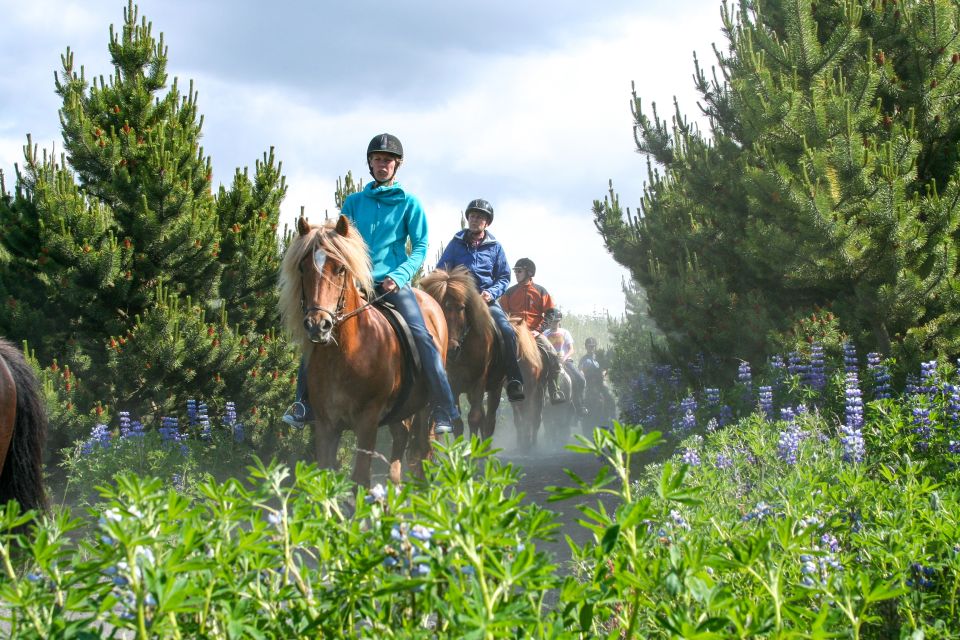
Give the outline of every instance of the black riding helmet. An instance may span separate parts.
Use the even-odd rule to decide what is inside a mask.
[[[471,211],[476,211],[486,216],[488,225],[492,224],[494,217],[494,210],[491,204],[487,201],[483,199],[474,199],[467,205],[464,216],[469,216]]]
[[[588,337],[585,341],[585,346],[588,348],[597,346],[597,341],[596,339],[592,337]]]
[[[368,145],[367,152],[367,156],[376,153],[385,153],[394,155],[399,159],[403,159],[403,148],[401,143],[397,137],[387,133],[383,133],[374,137]]]
[[[562,320],[564,314],[558,309],[553,307],[544,312],[544,319],[547,323],[551,323],[557,321]]]
[[[515,264],[514,269],[526,269],[530,277],[535,276],[536,272],[536,265],[531,259],[527,258],[522,258],[517,260]]]

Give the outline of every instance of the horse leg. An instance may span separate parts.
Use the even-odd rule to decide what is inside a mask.
[[[468,419],[471,436],[476,436],[481,437],[483,432],[483,426],[485,419],[483,400],[483,388],[478,386],[479,388],[472,389],[468,394],[468,400],[470,408]]]
[[[398,486],[401,482],[402,468],[402,458],[407,447],[410,434],[409,434],[411,418],[406,421],[395,423],[391,423],[389,426],[392,436],[392,444],[390,460],[389,478],[391,482]]]
[[[354,482],[365,487],[369,487],[371,480],[371,460],[375,453],[378,427],[376,419],[362,419],[354,428],[357,443],[355,457],[354,469],[351,477]]]
[[[501,390],[499,386],[497,388],[488,390],[486,398],[486,412],[485,419],[482,426],[482,430],[481,434],[483,438],[489,439],[493,437],[495,430],[497,415],[501,400]]]
[[[342,430],[328,421],[317,418],[313,423],[314,429],[314,445],[316,462],[320,468],[333,469],[338,469],[337,456]]]

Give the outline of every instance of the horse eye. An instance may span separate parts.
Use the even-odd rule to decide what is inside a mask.
[[[337,268],[336,273],[337,275],[341,275],[345,273],[346,269],[346,265],[341,265]]]

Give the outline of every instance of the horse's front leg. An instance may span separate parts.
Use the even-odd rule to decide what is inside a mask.
[[[357,421],[354,427],[357,445],[355,457],[354,469],[351,477],[353,481],[362,486],[369,487],[371,479],[371,459],[375,455],[376,441],[378,426],[376,417],[365,416]]]
[[[315,458],[319,468],[333,469],[335,470],[339,468],[337,456],[342,430],[331,421],[324,418],[318,417],[313,423]]]
[[[392,423],[389,426],[392,437],[392,443],[390,461],[389,479],[396,485],[400,485],[402,474],[402,459],[408,444],[412,418],[402,422]]]
[[[497,414],[501,400],[501,385],[497,385],[495,389],[491,388],[487,390],[486,399],[486,411],[485,420],[483,421],[481,434],[483,438],[488,439],[492,438],[495,432]]]
[[[483,400],[484,391],[482,385],[476,385],[468,394],[469,409],[468,419],[471,436],[482,436],[485,419]]]

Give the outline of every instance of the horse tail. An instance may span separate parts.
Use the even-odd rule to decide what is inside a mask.
[[[40,385],[33,369],[20,351],[4,340],[0,339],[0,354],[15,381],[17,402],[12,438],[0,476],[0,506],[12,499],[17,500],[23,510],[47,510],[47,499],[43,479],[43,453],[47,435],[48,419],[40,391]]]

